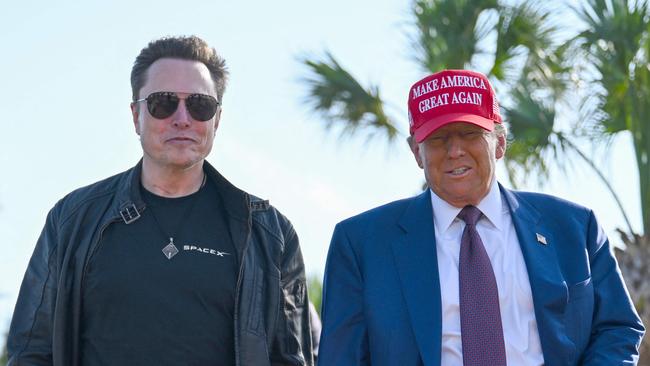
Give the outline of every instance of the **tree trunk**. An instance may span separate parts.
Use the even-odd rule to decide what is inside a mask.
[[[621,237],[626,246],[626,250],[614,250],[628,289],[638,312],[646,328],[650,325],[650,270],[648,266],[650,262],[650,236],[646,235],[629,234],[622,231],[618,230]],[[639,366],[650,366],[650,337],[646,336],[641,344],[640,353]]]

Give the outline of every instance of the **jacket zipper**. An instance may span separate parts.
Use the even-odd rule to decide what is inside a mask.
[[[92,249],[84,261],[84,266],[80,282],[80,290],[83,294],[84,283],[85,277],[86,276],[90,260],[98,248],[99,243],[100,243],[103,236],[104,231],[106,230],[108,226],[114,223],[118,222],[123,219],[119,216],[115,216],[107,221],[100,229],[98,237],[96,241],[92,245]],[[141,206],[138,210],[141,214],[145,209],[146,205]]]
[[[250,221],[247,224],[247,233],[244,246],[242,252],[240,259],[240,265],[238,274],[238,278],[236,286],[235,300],[234,317],[234,328],[235,360],[235,366],[241,366],[240,355],[240,351],[241,353],[239,342],[240,344],[239,336],[240,330],[238,326],[239,324],[239,310],[240,294],[243,270],[244,266],[244,258],[248,248],[250,240],[251,232],[251,225]],[[250,210],[250,199],[247,195],[246,201],[249,208],[249,214],[252,215],[252,212]],[[252,216],[251,218],[249,220],[252,220]]]
[[[91,244],[92,246],[90,252],[86,256],[80,281],[80,294],[83,294],[85,282],[85,278],[88,270],[90,260],[97,250],[103,236],[103,234],[109,225],[118,222],[123,219],[119,216],[115,216],[105,222],[103,226],[101,226],[97,240]],[[78,353],[73,361],[76,366],[80,362]],[[139,210],[140,213],[144,211],[146,207],[144,204]],[[77,335],[76,339],[80,339],[79,335]],[[77,343],[77,349],[79,346]]]
[[[80,291],[83,292],[84,282],[85,277],[88,269],[89,262],[92,257],[97,249],[98,246],[103,236],[103,233],[110,224],[120,221],[120,217],[115,217],[105,223],[100,229],[98,237],[96,241],[92,245],[92,249],[90,253],[86,257],[84,261],[84,266],[82,274],[81,281]]]
[[[82,273],[80,281],[80,294],[83,294],[84,288],[85,277],[88,269],[90,259],[94,254],[100,242],[104,232],[108,226],[115,222],[119,221],[120,217],[114,217],[106,222],[100,229],[99,233],[98,238],[92,245],[92,249],[90,253],[86,255],[86,257],[84,260],[84,264]],[[77,346],[76,344],[77,351],[74,357],[73,361],[73,365],[78,365],[80,361],[79,345],[80,335],[79,333],[75,338],[77,339]],[[81,314],[77,315],[81,317]]]

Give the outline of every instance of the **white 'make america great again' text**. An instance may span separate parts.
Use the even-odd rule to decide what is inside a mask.
[[[414,88],[412,95],[412,99],[415,99],[432,92],[451,87],[470,87],[479,89],[488,90],[484,80],[478,77],[470,76],[454,75],[456,76],[449,76],[433,79]]]

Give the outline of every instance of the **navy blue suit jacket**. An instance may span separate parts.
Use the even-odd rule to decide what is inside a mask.
[[[319,356],[319,366],[385,365],[412,366],[420,365],[439,366],[441,357],[441,285],[438,270],[430,190],[418,196],[390,203],[346,220],[336,225],[329,251],[325,273],[323,300],[323,326]],[[644,329],[626,290],[607,238],[597,223],[591,210],[548,195],[511,191],[500,187],[508,204],[528,271],[541,344],[546,365],[631,365],[636,363],[638,349]],[[537,232],[546,238],[546,246],[537,240]]]

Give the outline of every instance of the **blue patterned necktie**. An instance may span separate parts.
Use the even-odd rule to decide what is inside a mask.
[[[461,331],[463,362],[464,366],[497,366],[506,365],[506,357],[499,303],[498,289],[491,263],[481,239],[476,229],[476,224],[483,213],[475,206],[465,206],[461,211],[458,216],[466,225],[462,235],[459,262],[459,290]]]

